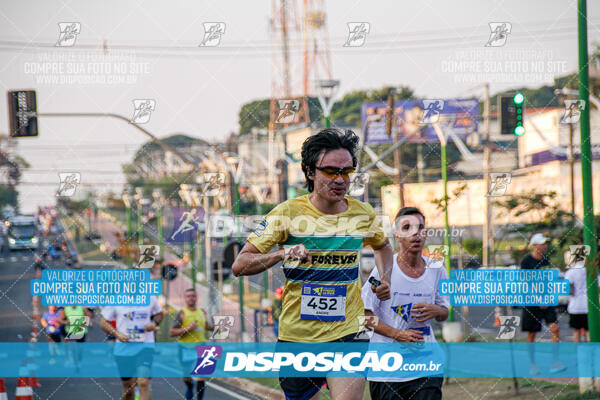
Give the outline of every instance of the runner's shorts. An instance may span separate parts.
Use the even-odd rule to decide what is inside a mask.
[[[556,307],[548,307],[544,309],[537,307],[524,307],[522,314],[522,331],[527,332],[540,332],[542,328],[542,320],[548,325],[557,322],[557,314]]]
[[[569,326],[574,329],[580,329],[589,330],[588,327],[588,315],[586,314],[569,314]]]
[[[425,377],[403,382],[381,382],[369,381],[371,400],[442,400],[442,386],[443,378],[439,377]]]
[[[144,348],[134,355],[128,356],[119,356],[115,355],[115,360],[122,380],[125,381],[131,379],[131,377],[149,377],[153,360],[154,352],[154,348]]]
[[[307,378],[303,377],[279,377],[279,382],[287,400],[306,400],[312,398],[316,393],[320,391],[321,387],[326,384],[326,377]],[[357,338],[357,336],[365,336],[354,333],[331,342],[369,342],[369,339]],[[286,341],[277,340],[281,343],[285,343]]]

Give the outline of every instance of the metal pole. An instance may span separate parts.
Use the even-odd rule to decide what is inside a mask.
[[[159,244],[159,260],[162,256],[163,248],[163,236],[162,215],[162,205],[159,205],[157,209],[157,229]]]
[[[573,220],[573,224],[575,221],[575,197],[574,174],[574,168],[573,145],[573,123],[569,123],[569,159],[570,181],[570,188],[571,212]]]
[[[191,270],[192,276],[192,282],[194,289],[196,285],[197,276],[196,278],[196,267],[194,254],[195,252],[195,239],[192,235],[192,237],[190,237],[190,260],[191,266],[192,272]],[[197,235],[199,235],[199,232],[197,232]]]
[[[143,231],[142,212],[142,208],[141,203],[140,205],[138,201],[137,207],[138,225],[138,243],[139,245],[143,245]]]
[[[132,232],[132,222],[131,207],[126,206],[127,227],[127,235],[126,239],[131,238]]]
[[[444,204],[444,219],[445,223],[444,244],[447,250],[444,257],[445,265],[449,277],[450,275],[450,247],[449,224],[448,206],[447,183],[447,165],[446,144],[441,142],[441,161],[443,186],[444,198],[443,200]],[[449,306],[449,312],[448,321],[450,322],[454,321],[454,311],[452,306]]]
[[[490,229],[490,199],[488,194],[490,186],[490,175],[489,173],[491,153],[489,144],[490,140],[490,110],[489,83],[485,83],[484,115],[484,138],[485,142],[484,149],[484,163],[483,168],[484,182],[486,194],[484,204],[483,226],[482,245],[482,263],[485,268],[489,265],[489,247],[490,241],[489,237]]]
[[[393,136],[393,144],[398,143],[399,139],[399,133],[397,129],[394,129],[394,92],[392,89],[388,95],[388,101],[386,117],[386,132],[389,138]],[[398,185],[400,208],[403,208],[405,204],[404,198],[403,187],[401,163],[402,163],[402,156],[400,146],[397,146],[394,151],[394,166],[397,172],[395,179],[397,187]]]
[[[189,160],[183,155],[168,145],[163,142],[147,130],[136,123],[133,122],[128,118],[118,114],[110,113],[36,113],[36,117],[107,117],[119,119],[126,122],[136,128],[149,137],[166,151],[174,154],[186,164],[191,167],[196,171],[202,172],[198,166]]]
[[[586,259],[586,273],[588,304],[588,323],[591,342],[600,342],[600,309],[598,303],[598,286],[597,282],[598,268],[596,261],[597,253],[597,245],[595,237],[595,232],[593,206],[592,175],[592,159],[590,137],[589,98],[588,48],[587,37],[587,7],[586,0],[578,0],[579,85],[579,99],[585,101],[585,107],[581,110],[580,121],[580,132],[581,136],[580,147],[582,175],[584,228],[584,243],[590,246],[590,254]]]
[[[245,276],[238,277],[239,304],[240,308],[240,315],[241,319],[240,324],[241,328],[242,342],[245,331],[244,301],[244,282]],[[239,215],[240,211],[239,206],[239,186],[238,182],[235,182],[235,203],[234,205],[236,225],[236,239],[238,243],[241,241],[241,235],[239,223]],[[236,258],[239,250],[236,245],[236,249],[234,249],[234,259]]]

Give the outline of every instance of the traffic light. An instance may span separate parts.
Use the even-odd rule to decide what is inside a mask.
[[[10,137],[21,137],[38,136],[37,114],[36,101],[36,92],[32,90],[20,90],[16,91],[9,91],[7,100],[8,104],[9,117]]]
[[[507,134],[519,136],[523,135],[525,131],[523,122],[524,120],[524,102],[525,98],[522,93],[518,93],[508,96],[499,96],[500,114],[500,128],[501,134]]]

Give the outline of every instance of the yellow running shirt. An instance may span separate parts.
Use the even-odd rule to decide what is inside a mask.
[[[358,332],[358,317],[364,315],[359,276],[359,250],[364,246],[370,245],[376,248],[384,245],[386,238],[380,221],[376,216],[372,207],[349,196],[344,197],[348,204],[347,210],[338,214],[324,214],[311,203],[308,195],[283,202],[273,209],[258,225],[255,231],[249,236],[248,241],[262,253],[267,253],[276,245],[291,246],[303,243],[310,254],[309,261],[302,263],[283,262],[283,266],[286,279],[283,295],[282,312],[279,321],[279,340],[295,342],[328,342]]]
[[[189,326],[192,322],[196,323],[197,327],[195,330],[189,331],[183,334],[178,338],[178,342],[183,343],[201,343],[205,342],[205,330],[206,318],[204,313],[202,309],[198,308],[194,311],[191,310],[184,306],[181,310],[184,316],[180,327],[185,327]]]

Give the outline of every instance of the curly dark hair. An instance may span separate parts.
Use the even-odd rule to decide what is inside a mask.
[[[355,154],[359,142],[359,138],[354,132],[350,130],[343,131],[335,128],[329,128],[321,131],[317,134],[309,137],[303,142],[301,154],[302,160],[301,166],[306,179],[305,186],[309,192],[313,192],[314,188],[314,182],[308,177],[315,174],[315,168],[321,154],[325,154],[331,150],[342,149],[348,150],[352,157],[353,166],[356,167],[357,163],[357,158]]]

